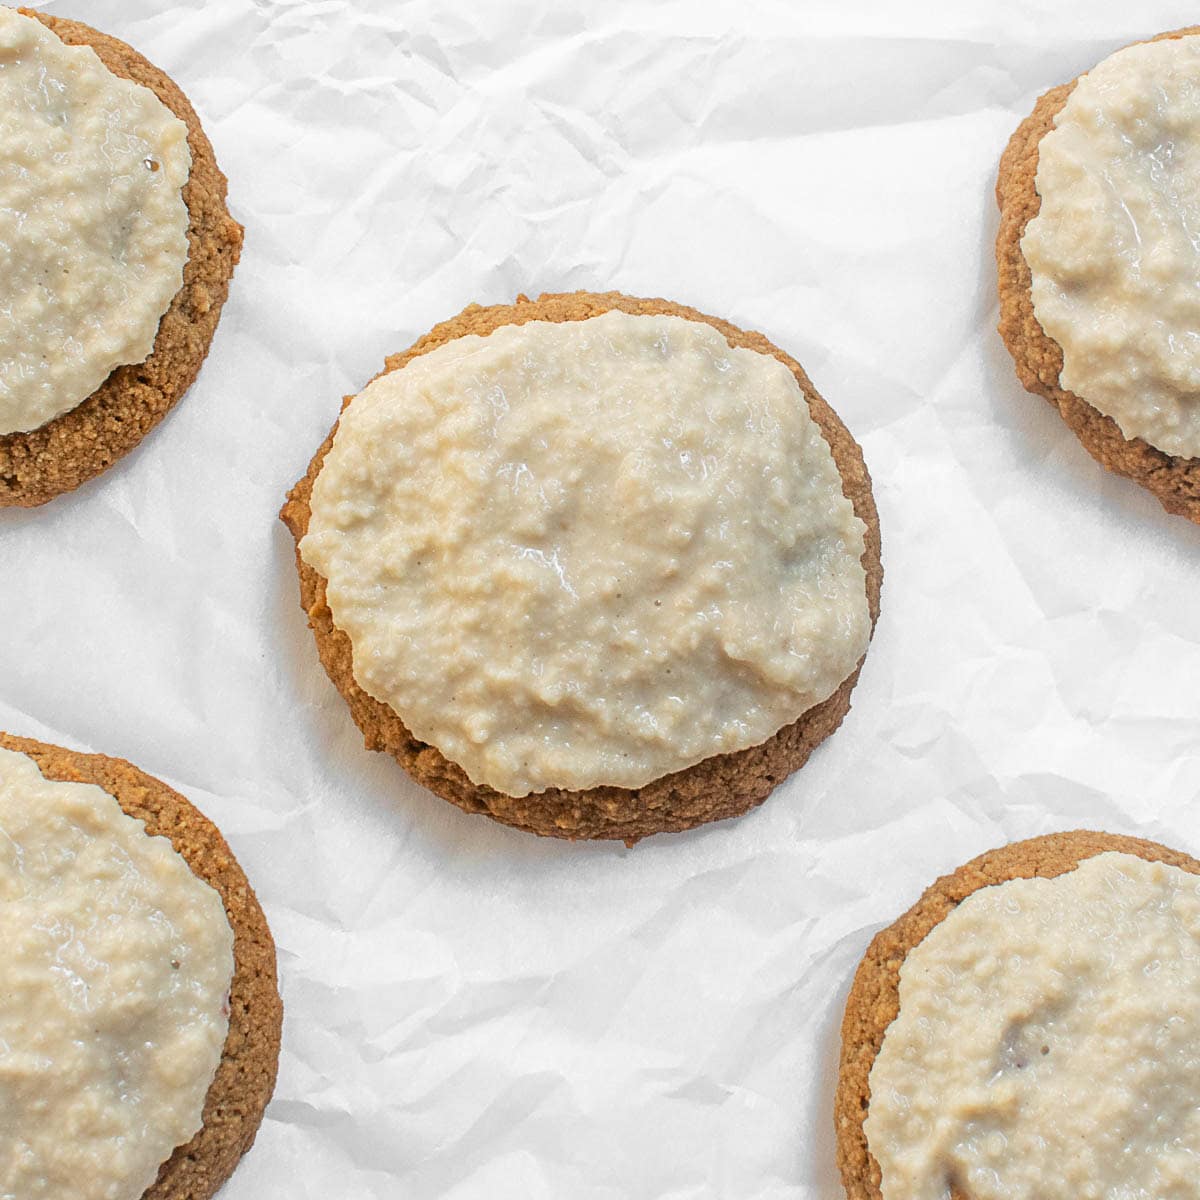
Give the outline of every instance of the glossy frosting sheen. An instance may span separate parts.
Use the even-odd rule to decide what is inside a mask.
[[[870,629],[862,556],[864,529],[843,493],[837,466],[790,370],[773,357],[730,346],[712,326],[671,316],[633,316],[617,311],[579,322],[533,322],[457,339],[372,382],[347,408],[313,490],[311,523],[300,552],[327,580],[333,619],[353,642],[355,679],[472,778],[509,794],[607,784],[634,787],[718,753],[756,745],[836,690],[864,654]]]
[[[0,1197],[9,1200],[139,1200],[175,1147],[189,1140],[200,1127],[204,1100],[219,1062],[228,1027],[227,996],[233,970],[233,936],[218,894],[194,876],[166,838],[147,836],[142,823],[126,816],[112,796],[92,785],[46,781],[27,756],[0,749],[0,1090]]]
[[[0,281],[0,434],[31,430],[74,407],[97,388],[117,365],[142,362],[151,352],[160,319],[180,287],[187,254],[188,213],[180,193],[191,168],[185,128],[150,90],[111,74],[90,47],[68,47],[37,20],[0,7]]]
[[[1137,437],[1174,456],[1200,457],[1200,38],[1191,36],[1132,46],[1111,56],[1079,80],[1049,133],[1041,139],[1036,184],[1041,200],[1040,214],[1029,222],[1020,246],[1031,269],[1034,312],[1044,329],[1063,349],[1061,384],[1113,419],[1128,438]]]
[[[865,1128],[870,1149],[880,1166],[885,1200],[946,1200],[952,1183],[973,1200],[1076,1200],[1145,1197],[1161,1200],[1194,1200],[1200,1151],[1200,876],[1126,854],[1104,853],[1057,877],[1015,880],[971,893],[908,954],[900,971],[900,1013],[887,1031],[870,1076],[870,1106]]]

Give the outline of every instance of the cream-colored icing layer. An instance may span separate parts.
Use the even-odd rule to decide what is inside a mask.
[[[81,403],[119,365],[141,362],[151,354],[159,322],[182,283],[189,217],[180,192],[191,170],[186,128],[150,90],[107,71],[91,47],[68,47],[37,20],[0,7],[0,248],[0,435],[34,429]]]
[[[1027,226],[1020,247],[1031,269],[1033,308],[1042,327],[1063,349],[1062,385],[1114,420],[1127,437],[1141,439],[1176,457],[1200,457],[1200,38],[1193,36],[1132,46],[1116,53],[1081,78],[1041,143],[1036,181],[1041,211]]]
[[[1118,1197],[1194,1200],[1200,1153],[1200,876],[1126,854],[1104,853],[1057,877],[1015,880],[973,892],[908,953],[900,972],[900,1012],[888,1029],[870,1075],[870,1106],[865,1128],[870,1150],[880,1165],[884,1200],[945,1200],[952,1184],[973,1200],[1107,1200]]]
[[[143,824],[126,816],[114,798],[94,785],[46,781],[30,757],[0,749],[0,1081],[0,1198],[19,1200],[139,1200],[175,1147],[190,1140],[200,1126],[204,1100],[220,1060],[228,1026],[227,998],[233,971],[233,935],[217,892],[194,876],[166,838],[146,836]]]
[[[790,370],[773,357],[730,346],[712,326],[671,316],[634,316],[615,311],[585,321],[504,326],[487,337],[463,336],[372,382],[346,409],[313,491],[311,523],[300,552],[327,580],[333,620],[352,640],[356,681],[399,714],[415,736],[436,746],[475,781],[512,794],[607,784],[635,787],[713,755],[758,744],[837,689],[866,650],[870,627],[862,557],[864,529],[844,495],[836,464]]]

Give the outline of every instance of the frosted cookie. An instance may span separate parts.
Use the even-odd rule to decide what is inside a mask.
[[[857,972],[846,1004],[835,1115],[839,1168],[851,1200],[938,1198],[1076,1200],[1080,1196],[1191,1195],[1200,1143],[1200,877],[1200,862],[1150,841],[1078,830],[1018,842],[983,855],[933,884],[910,911],[875,937]]]
[[[0,734],[0,931],[5,949],[0,971],[0,1149],[0,1195],[69,1196],[77,1200],[205,1200],[215,1194],[253,1142],[276,1079],[282,1009],[277,989],[274,944],[255,895],[218,831],[180,795],[127,763]]]
[[[1050,400],[1098,463],[1150,489],[1166,510],[1200,522],[1200,245],[1194,237],[1200,212],[1200,39],[1196,26],[1120,50],[1086,74],[1045,94],[1013,135],[1001,161],[996,193],[1002,216],[996,245],[1001,313],[1000,330],[1024,387]]]
[[[207,353],[240,251],[243,231],[225,209],[226,183],[191,105],[171,80],[124,43],[73,21],[0,6],[0,241],[6,248],[0,276],[0,506],[35,506],[80,485],[124,456],[161,420],[192,383]]]
[[[344,411],[280,514],[295,537],[302,598],[324,667],[347,701],[369,747],[391,753],[419,782],[458,806],[543,835],[627,840],[736,815],[761,802],[842,720],[877,615],[881,574],[877,517],[860,449],[793,360],[760,337],[667,301],[579,293],[466,310],[399,355]]]

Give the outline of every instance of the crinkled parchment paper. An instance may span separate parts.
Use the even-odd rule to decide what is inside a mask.
[[[1128,41],[1189,22],[1193,7],[1167,2],[658,3],[428,0],[55,0],[48,7],[125,38],[176,78],[198,108],[226,174],[247,247],[208,361],[195,388],[159,431],[107,476],[37,512],[0,512],[0,728],[127,758],[178,787],[221,826],[258,890],[277,938],[287,1014],[279,1085],[258,1140],[222,1196],[228,1199],[613,1200],[789,1200],[838,1196],[830,1113],[841,1008],[852,972],[873,931],[905,909],[932,878],[996,843],[1080,825],[1139,834],[1200,852],[1199,530],[1094,465],[1047,404],[1022,392],[994,329],[994,169],[1007,137],[1038,95]],[[758,811],[738,821],[626,848],[542,841],[463,814],[415,787],[392,761],[369,753],[320,667],[298,603],[290,542],[275,513],[339,408],[394,352],[467,303],[572,287],[667,296],[762,331],[797,356],[864,446],[882,515],[886,572],[883,618],[844,727]]]

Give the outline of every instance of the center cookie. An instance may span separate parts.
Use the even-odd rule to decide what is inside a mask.
[[[876,517],[859,449],[795,364],[761,338],[668,302],[579,293],[466,312],[436,329],[352,400],[281,514],[297,540],[302,593],[323,661],[373,748],[386,749],[429,788],[462,807],[546,835],[627,839],[738,814],[760,801],[840,722],[876,616],[880,572]]]

